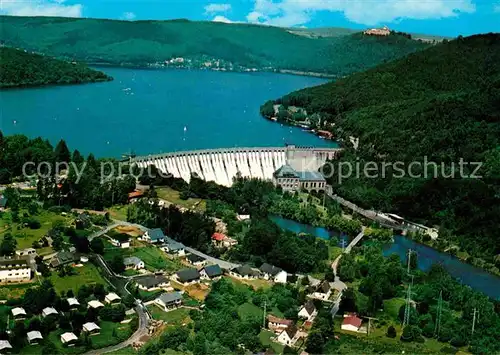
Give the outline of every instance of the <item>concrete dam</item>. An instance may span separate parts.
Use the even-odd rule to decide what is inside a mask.
[[[153,165],[165,174],[169,173],[188,182],[193,174],[207,181],[213,181],[220,185],[231,186],[234,177],[239,173],[244,177],[271,180],[274,172],[284,164],[288,164],[298,171],[317,171],[325,162],[336,158],[341,148],[322,148],[287,146],[285,147],[228,148],[178,152],[155,155],[136,157],[131,159],[131,163],[136,163],[141,169]]]

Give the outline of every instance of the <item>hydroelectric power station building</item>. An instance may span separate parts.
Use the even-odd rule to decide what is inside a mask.
[[[226,148],[179,152],[137,157],[130,160],[140,167],[145,169],[152,164],[165,174],[169,173],[188,182],[193,174],[207,181],[213,181],[220,185],[231,186],[234,178],[239,173],[243,177],[257,178],[267,180],[273,180],[276,172],[285,165],[290,167],[297,172],[317,172],[329,160],[335,159],[340,151],[340,148],[328,148],[298,147],[290,144],[284,147],[232,148]],[[318,186],[313,189],[318,191],[323,189]]]

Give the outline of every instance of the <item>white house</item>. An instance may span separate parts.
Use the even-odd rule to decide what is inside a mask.
[[[18,256],[26,256],[35,255],[37,254],[35,249],[33,248],[25,248],[27,249],[16,250],[15,253]]]
[[[171,286],[168,278],[162,275],[147,275],[147,276],[136,278],[134,280],[139,288],[140,289],[146,291],[153,291],[157,290],[162,289],[166,290],[171,289]]]
[[[8,340],[0,340],[0,353],[2,353],[2,354],[11,350],[13,348]]]
[[[332,294],[332,290],[328,281],[324,280],[316,289],[314,293],[313,291],[312,297],[318,299],[324,300],[328,300]]]
[[[260,276],[260,272],[257,270],[255,270],[248,265],[243,265],[234,268],[229,271],[229,274],[234,277],[242,279],[256,279]]]
[[[171,293],[165,293],[161,294],[158,298],[155,299],[155,304],[161,308],[165,311],[166,311],[179,307],[182,303],[182,295],[178,292],[173,292]]]
[[[286,284],[287,280],[287,272],[278,267],[276,267],[267,263],[263,263],[259,269],[261,271],[261,275],[264,279],[274,281],[272,282]]]
[[[165,243],[160,246],[160,249],[167,253],[178,256],[184,256],[185,254],[185,247],[183,244],[176,241],[168,237],[165,237]]]
[[[184,285],[185,286],[199,282],[201,277],[200,273],[195,269],[183,269],[174,274],[173,279],[178,282]]]
[[[268,315],[267,317],[268,323],[268,329],[272,330],[274,332],[279,334],[280,333],[284,330],[293,325],[293,321],[276,317],[272,315]]]
[[[14,319],[19,320],[25,319],[27,314],[24,308],[18,307],[14,308],[11,311],[12,314]]]
[[[190,254],[188,255],[187,255],[186,259],[191,265],[198,266],[203,266],[206,262],[206,260],[202,257],[198,255],[194,254]]]
[[[124,264],[126,268],[127,269],[131,269],[135,270],[144,269],[145,266],[143,261],[137,257],[133,256],[131,257],[124,258]]]
[[[142,240],[152,243],[161,243],[165,242],[165,236],[163,232],[160,228],[155,228],[157,229],[150,229],[147,231],[145,233],[142,237]]]
[[[317,314],[318,313],[313,301],[312,300],[308,300],[304,306],[299,310],[298,315],[299,317],[304,319],[308,321],[313,321]]]
[[[63,333],[60,337],[61,342],[65,345],[70,346],[74,346],[78,339],[74,333],[70,332],[65,332],[67,333]]]
[[[103,305],[100,301],[94,300],[92,300],[88,302],[88,308],[91,308],[96,309],[104,307],[104,303]]]
[[[31,269],[29,264],[27,260],[23,259],[4,259],[0,261],[0,283],[13,283],[31,281]]]
[[[58,313],[56,309],[52,307],[47,307],[42,310],[42,315],[44,318],[51,315],[57,315]]]
[[[358,332],[361,327],[362,321],[361,319],[354,314],[347,314],[349,315],[344,315],[344,319],[340,329],[344,330]]]
[[[117,247],[124,248],[130,248],[130,238],[128,235],[124,234],[116,234],[109,238],[111,243],[112,244]]]
[[[75,298],[68,298],[67,301],[70,309],[77,308],[81,305],[80,304],[79,301]]]
[[[296,343],[298,330],[297,329],[294,325],[292,325],[281,332],[278,336],[276,340],[280,343],[286,346],[292,346]]]
[[[29,344],[31,345],[35,345],[39,343],[39,341],[43,340],[43,336],[42,336],[41,332],[37,331],[31,331],[27,333],[27,339]]]
[[[202,279],[207,279],[211,280],[218,279],[223,275],[223,271],[222,270],[218,264],[213,264],[215,265],[211,265],[207,266],[200,270],[200,274]]]
[[[83,324],[82,330],[90,335],[96,335],[100,333],[100,327],[96,324],[92,322],[86,322],[88,323]]]
[[[113,292],[109,293],[105,296],[105,302],[109,304],[115,304],[120,303],[121,299],[116,293],[111,293]]]

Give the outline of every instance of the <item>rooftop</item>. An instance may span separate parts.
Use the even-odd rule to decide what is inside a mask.
[[[355,315],[350,315],[346,317],[345,316],[342,325],[351,325],[359,329],[362,323],[362,320]]]
[[[215,277],[219,276],[223,274],[222,270],[218,264],[213,264],[215,265],[210,265],[205,267],[204,269],[208,277]]]
[[[195,269],[184,269],[179,271],[178,270],[177,275],[178,279],[182,282],[187,282],[199,279],[201,277],[200,276],[199,272]]]
[[[8,340],[0,340],[0,351],[6,349],[11,349],[12,347]]]
[[[182,300],[182,295],[178,292],[173,292],[169,293],[164,293],[159,296],[158,299],[165,304],[170,304],[168,303],[175,302],[181,300]]]
[[[40,331],[31,331],[27,333],[27,337],[29,342],[39,339],[43,339],[42,335]]]
[[[138,278],[135,278],[136,283],[137,283],[144,287],[149,288],[157,286],[163,283],[168,283],[168,279],[164,276],[149,275],[147,276],[142,277]]]
[[[29,267],[28,262],[26,259],[1,259],[0,262],[0,269],[8,269],[25,268]]]
[[[88,322],[84,324],[83,325],[83,329],[88,332],[91,332],[95,330],[99,330],[101,328],[98,325],[92,322]]]
[[[65,343],[78,340],[78,339],[74,333],[70,332],[67,332],[63,334],[62,333],[61,338],[60,336],[62,342]]]
[[[5,208],[7,204],[8,199],[2,195],[0,195],[0,206],[1,208]]]
[[[202,257],[196,254],[190,254],[186,256],[187,260],[191,262],[192,263],[201,262],[206,260]]]
[[[92,308],[97,308],[104,307],[104,303],[103,305],[100,301],[96,300],[92,300],[88,302],[88,306]]]
[[[259,272],[258,271],[253,269],[248,265],[242,265],[231,270],[234,272],[235,272],[240,275],[245,276],[258,276],[259,274]]]
[[[70,306],[80,305],[79,301],[75,298],[68,298],[67,301]]]
[[[124,259],[124,265],[137,265],[141,263],[142,261],[142,260],[135,256],[131,256],[133,257],[128,257]]]
[[[25,312],[24,308],[18,307],[14,308],[11,311],[14,317],[18,316],[19,315],[26,315],[26,310]]]
[[[282,166],[279,169],[274,172],[274,176],[278,178],[299,178],[299,175],[290,165],[286,164]]]
[[[259,268],[261,272],[274,276],[284,270],[280,269],[282,268],[276,267],[267,263],[263,263],[265,264],[262,264],[260,268]]]
[[[322,174],[318,172],[312,171],[302,171],[298,172],[300,181],[301,180],[308,181],[326,181]]]
[[[269,322],[274,323],[280,324],[284,325],[289,326],[294,322],[291,320],[284,319],[277,317],[276,317],[272,315],[268,315],[267,318]]]
[[[151,240],[154,241],[155,241],[166,238],[163,232],[160,228],[154,228],[156,229],[151,229],[148,231],[148,235]]]

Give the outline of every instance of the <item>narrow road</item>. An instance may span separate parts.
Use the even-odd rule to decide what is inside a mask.
[[[199,256],[215,264],[218,264],[221,268],[228,269],[232,269],[232,268],[240,266],[240,264],[237,264],[218,259],[205,254],[195,249],[186,246],[185,250],[191,253]]]

